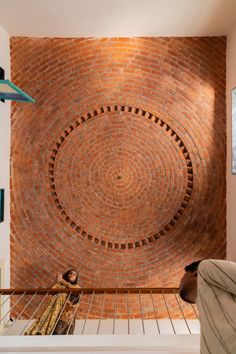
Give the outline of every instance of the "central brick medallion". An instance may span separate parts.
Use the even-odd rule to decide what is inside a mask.
[[[119,249],[128,249],[142,246],[154,241],[166,234],[176,225],[184,213],[192,194],[193,182],[193,170],[189,154],[184,143],[174,130],[161,119],[148,112],[138,108],[122,106],[107,106],[88,113],[71,123],[58,139],[50,157],[49,170],[51,194],[60,216],[80,235],[102,246]]]

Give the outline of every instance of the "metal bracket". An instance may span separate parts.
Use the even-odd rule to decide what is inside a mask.
[[[4,69],[0,67],[0,80],[4,80],[5,78],[5,73]],[[0,97],[1,102],[5,102],[5,100],[1,98]]]

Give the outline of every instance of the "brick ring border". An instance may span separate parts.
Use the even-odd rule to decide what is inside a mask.
[[[76,120],[67,127],[56,142],[51,154],[48,166],[49,168],[49,177],[51,196],[60,215],[67,223],[70,227],[83,237],[94,243],[105,247],[124,250],[125,249],[131,249],[143,246],[153,242],[163,236],[175,226],[187,207],[193,190],[193,169],[191,160],[188,152],[183,142],[176,132],[167,124],[163,120],[148,112],[138,108],[127,106],[111,105],[97,109],[77,118]],[[184,198],[175,216],[157,233],[144,239],[132,242],[124,243],[119,243],[111,242],[95,237],[81,229],[67,214],[61,205],[56,191],[54,175],[54,165],[57,154],[63,142],[67,139],[71,132],[86,121],[104,113],[115,112],[123,112],[121,111],[132,113],[144,118],[148,119],[157,124],[162,128],[164,132],[174,139],[176,143],[179,147],[185,159],[187,168],[187,186]]]

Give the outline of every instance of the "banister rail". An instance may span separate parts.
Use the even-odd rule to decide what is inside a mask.
[[[169,294],[178,293],[178,288],[175,287],[171,288],[164,288],[160,287],[146,288],[139,287],[133,288],[124,287],[120,288],[68,288],[63,289],[43,288],[22,288],[14,289],[16,288],[4,289],[0,289],[0,295],[10,295],[14,293],[14,295],[19,295],[23,294],[28,295],[33,295],[36,291],[38,295],[39,294],[44,294],[49,293],[47,294],[67,293],[82,294],[80,293],[87,294],[104,294],[104,292],[107,294],[128,294],[126,293],[133,294],[151,294],[149,293],[156,294]]]

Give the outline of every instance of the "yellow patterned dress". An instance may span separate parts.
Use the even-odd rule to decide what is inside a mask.
[[[54,295],[49,303],[38,320],[35,321],[26,331],[23,335],[48,335],[55,334],[59,335],[66,334],[73,334],[75,325],[75,319],[74,317],[76,309],[77,304],[73,304],[68,297],[68,293],[61,293]],[[69,288],[63,285],[57,284],[52,287],[55,289],[62,289]],[[70,284],[69,287],[72,288],[79,288],[79,286]]]

